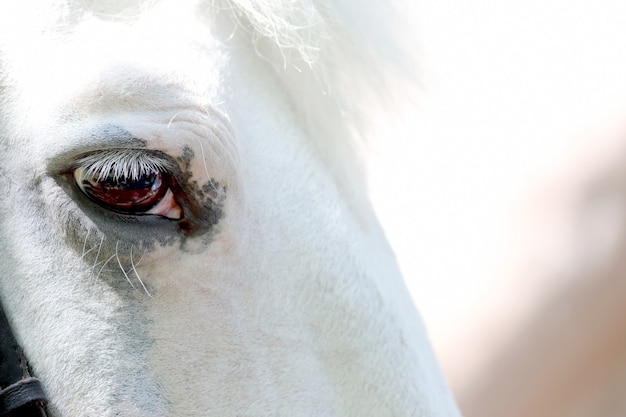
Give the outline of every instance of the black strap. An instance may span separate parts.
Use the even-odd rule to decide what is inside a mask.
[[[0,417],[46,417],[45,406],[47,400],[43,388],[38,379],[32,377],[25,355],[15,339],[3,310],[0,305]]]
[[[7,387],[0,392],[0,416],[15,417],[40,417],[45,416],[45,404],[47,400],[39,379],[31,378],[22,379],[18,382]]]

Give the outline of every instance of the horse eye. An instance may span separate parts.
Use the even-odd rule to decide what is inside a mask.
[[[155,171],[139,174],[134,177],[128,176],[115,176],[111,174],[104,178],[83,168],[76,168],[74,172],[74,180],[81,191],[94,202],[105,208],[124,214],[137,214],[156,215],[172,219],[180,219],[182,215],[182,209],[175,201],[173,193],[168,185],[169,175],[163,172]]]

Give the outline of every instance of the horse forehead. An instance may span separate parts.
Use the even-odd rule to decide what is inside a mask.
[[[48,113],[66,112],[79,108],[96,113],[114,108],[121,110],[136,108],[148,109],[166,105],[176,105],[176,101],[190,100],[189,96],[212,95],[217,91],[220,71],[226,62],[224,56],[207,28],[188,16],[171,19],[166,25],[153,12],[130,25],[93,18],[82,20],[64,34],[37,32],[22,36],[14,36],[12,40],[0,42],[8,80],[30,107],[29,111]]]

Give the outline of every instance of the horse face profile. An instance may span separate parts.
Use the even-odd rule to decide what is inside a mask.
[[[346,105],[357,99],[356,88],[339,89],[340,81],[358,77],[350,68],[349,41],[332,36],[342,13],[358,21],[350,3],[286,2],[273,8],[269,2],[119,4],[67,2],[12,5],[1,19],[0,64],[0,295],[15,334],[48,396],[50,416],[458,416],[387,243],[368,204],[355,155],[350,150],[354,112]],[[356,23],[345,33],[363,34]],[[330,62],[338,62],[343,73],[335,74]]]

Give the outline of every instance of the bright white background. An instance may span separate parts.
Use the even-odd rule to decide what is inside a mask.
[[[497,292],[511,283],[510,267],[517,250],[513,232],[519,210],[532,193],[584,140],[588,140],[597,131],[626,119],[626,0],[551,0],[415,0],[412,5],[420,47],[422,92],[418,110],[409,116],[409,126],[376,150],[371,163],[370,186],[375,206],[397,255],[411,293],[427,325],[436,350],[448,372],[453,374],[457,343],[468,339],[464,335]]]

